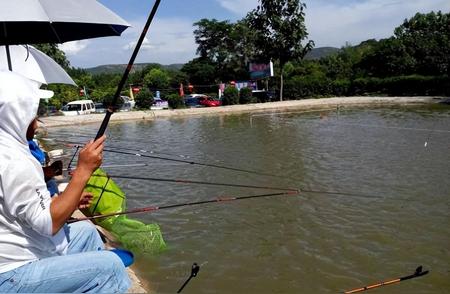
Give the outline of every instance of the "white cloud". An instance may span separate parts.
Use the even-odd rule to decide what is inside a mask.
[[[84,40],[82,41],[77,41],[67,42],[59,45],[58,47],[65,52],[67,56],[75,55],[82,51],[83,50],[88,46],[89,42],[88,40]]]
[[[417,12],[427,13],[433,10],[450,11],[450,0],[303,0],[307,3],[306,16],[306,23],[309,34],[309,38],[315,41],[316,47],[327,46],[342,47],[347,41],[355,45],[362,41],[373,38],[379,39],[391,36],[395,27],[399,26],[405,18],[410,18]],[[137,58],[136,62],[155,62],[163,64],[178,63],[184,63],[195,57],[196,45],[194,40],[192,23],[198,19],[189,19],[196,16],[189,15],[189,17],[155,18]],[[124,32],[121,37],[112,37],[73,42],[64,44],[62,48],[67,54],[72,65],[80,67],[91,67],[103,64],[127,63],[145,22],[143,18],[133,22],[131,27]],[[258,5],[258,0],[215,0],[222,8],[221,14],[226,18],[237,20],[243,17]]]
[[[303,2],[307,4],[306,15],[306,23],[310,39],[314,40],[317,47],[324,46],[329,46],[342,47],[347,41],[355,45],[365,40],[373,38],[377,39],[392,36],[394,28],[400,25],[405,18],[409,18],[418,12],[427,13],[427,12],[440,10],[449,12],[450,8],[450,1],[446,0],[429,0],[425,1],[421,0],[304,0]],[[258,0],[216,0],[222,7],[239,17],[244,17],[247,13],[258,5]]]
[[[362,41],[373,38],[377,39],[389,37],[393,35],[394,28],[400,25],[404,19],[412,17],[416,12],[426,13],[439,10],[450,11],[450,1],[446,0],[430,0],[426,1],[418,0],[374,0],[356,1],[344,4],[331,1],[323,1],[311,0],[307,1],[308,7],[306,11],[306,23],[308,30],[310,39],[314,40],[317,47],[324,46],[331,46],[340,47],[344,45],[348,42],[354,45],[358,44]]]
[[[194,40],[192,22],[191,20],[176,18],[155,18],[140,49],[139,53],[136,59],[136,63],[141,63],[154,62],[163,64],[180,63],[184,63],[195,57],[196,45]],[[68,56],[72,65],[80,67],[91,67],[104,64],[109,64],[128,63],[130,57],[136,45],[142,29],[146,20],[134,21],[131,27],[124,32],[121,37],[110,37],[97,39],[93,39],[86,48],[85,50],[76,55]]]
[[[239,16],[244,16],[250,11],[256,8],[259,1],[255,0],[216,0],[222,7],[231,12]]]

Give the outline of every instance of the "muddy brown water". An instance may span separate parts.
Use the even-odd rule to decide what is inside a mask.
[[[192,263],[196,261],[201,267],[198,276],[188,284],[182,293],[335,293],[384,280],[412,274],[418,265],[432,271],[427,276],[384,287],[379,293],[449,293],[450,288],[450,109],[447,105],[365,109],[341,108],[340,112],[284,113],[189,118],[117,123],[109,127],[109,148],[120,147],[143,149],[164,156],[229,166],[275,174],[282,177],[272,177],[116,154],[105,154],[104,165],[119,164],[148,163],[150,166],[109,168],[108,172],[130,176],[142,176],[303,188],[309,190],[342,192],[353,194],[302,193],[297,196],[286,196],[186,207],[132,216],[142,221],[159,223],[169,249],[158,256],[139,256],[136,262],[137,272],[148,282],[155,293],[175,293],[189,275]],[[117,179],[120,185],[128,195],[128,208],[206,200],[222,196],[239,196],[268,193],[264,190],[138,181]],[[50,130],[50,137],[64,137],[69,140],[82,141],[96,132],[97,124],[91,126],[55,128]]]

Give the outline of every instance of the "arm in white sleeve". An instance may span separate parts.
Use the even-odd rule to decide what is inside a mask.
[[[10,162],[6,168],[6,172],[2,174],[2,183],[5,211],[15,218],[21,223],[27,225],[40,234],[47,236],[52,236],[52,220],[50,212],[50,208],[51,198],[45,183],[42,171],[30,161],[25,160],[20,162]]]

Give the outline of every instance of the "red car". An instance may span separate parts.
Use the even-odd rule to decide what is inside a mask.
[[[198,97],[198,103],[203,106],[208,107],[214,107],[221,106],[221,104],[222,104],[220,100],[215,100],[208,96],[200,96],[202,97]]]

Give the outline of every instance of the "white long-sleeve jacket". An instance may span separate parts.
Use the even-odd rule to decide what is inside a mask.
[[[55,239],[52,235],[52,220],[50,212],[51,198],[46,186],[42,169],[39,163],[30,153],[26,139],[26,132],[29,125],[36,115],[38,107],[40,91],[37,84],[17,74],[9,72],[0,71],[0,273],[5,272],[37,259],[58,255],[61,253],[55,244]],[[63,234],[62,229],[58,234]]]

